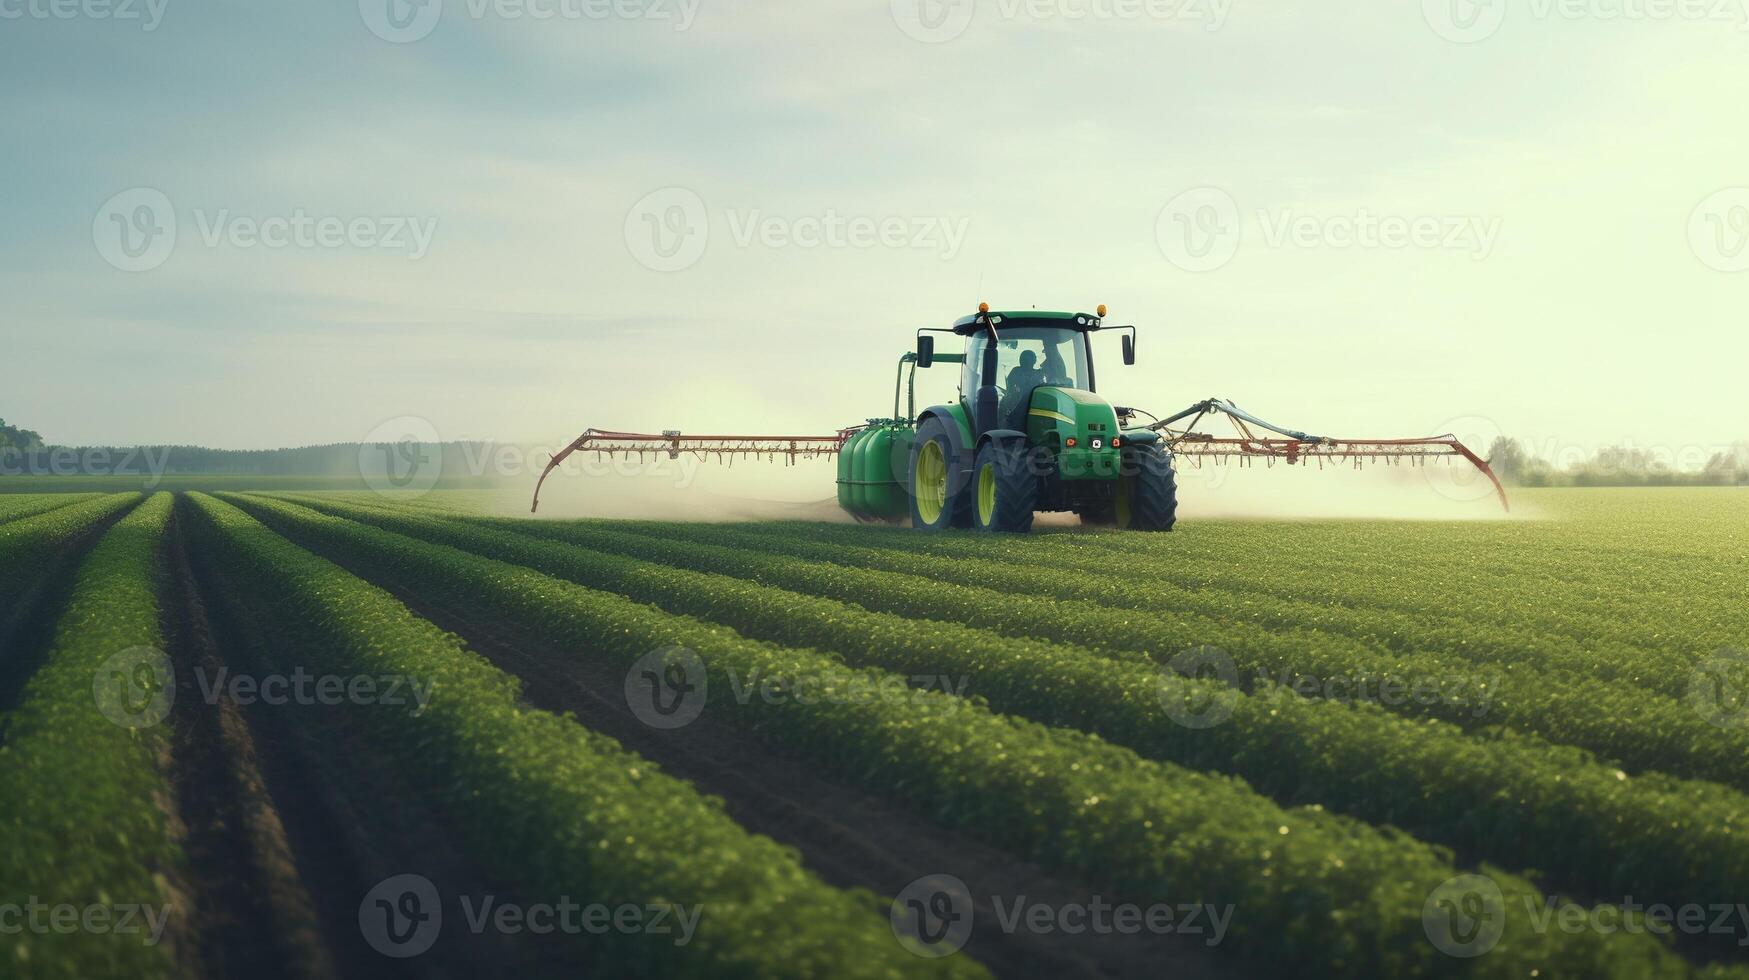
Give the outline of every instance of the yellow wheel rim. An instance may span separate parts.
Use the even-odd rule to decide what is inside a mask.
[[[935,524],[939,519],[946,503],[947,475],[946,462],[938,441],[931,440],[924,444],[919,453],[913,488],[919,517],[927,524]]]
[[[987,463],[979,470],[978,489],[978,513],[980,525],[987,527],[992,523],[996,497],[996,482],[992,465]]]
[[[1130,482],[1128,478],[1120,477],[1117,481],[1114,490],[1114,510],[1115,524],[1120,528],[1129,528],[1131,520],[1130,491]]]

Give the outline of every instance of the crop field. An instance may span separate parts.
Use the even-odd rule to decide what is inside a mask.
[[[1749,492],[1727,489],[1526,491],[1515,519],[1453,522],[1189,520],[1164,536],[1062,527],[1014,537],[825,523],[682,523],[502,518],[484,489],[390,497],[309,487],[0,494],[0,884],[0,975],[41,976],[1193,976],[1749,977]]]

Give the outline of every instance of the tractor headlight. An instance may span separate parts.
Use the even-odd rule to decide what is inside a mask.
[[[1069,437],[1065,441],[1065,446],[1071,449],[1075,448],[1078,444],[1077,438]]]

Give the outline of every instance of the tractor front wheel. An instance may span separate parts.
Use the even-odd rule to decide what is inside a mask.
[[[965,469],[947,427],[937,419],[931,417],[920,426],[911,451],[909,484],[912,526],[919,529],[936,530],[969,526],[971,522],[971,504]]]
[[[978,452],[973,471],[972,489],[974,493],[974,524],[979,530],[995,532],[1028,532],[1032,528],[1038,493],[1038,480],[1029,463],[1031,456],[1025,445],[1005,445],[989,442]]]
[[[1113,517],[1117,526],[1122,529],[1146,531],[1170,531],[1176,522],[1176,480],[1172,456],[1157,446],[1141,446],[1125,451],[1123,471],[1114,488]]]

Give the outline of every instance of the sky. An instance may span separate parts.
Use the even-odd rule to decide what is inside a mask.
[[[1115,337],[1100,338],[1102,392],[1161,415],[1215,394],[1292,427],[1339,437],[1512,434],[1548,455],[1618,443],[1704,450],[1749,437],[1749,125],[1749,0],[1443,0],[1309,4],[1272,0],[841,0],[355,0],[298,4],[204,0],[0,0],[0,350],[6,351],[0,415],[62,444],[174,443],[257,449],[366,440],[389,419],[419,418],[444,440],[563,441],[585,428],[823,433],[891,412],[893,369],[918,327],[945,325],[986,300],[999,309],[1093,309],[1140,328],[1140,364],[1122,368]],[[951,371],[938,371],[925,393],[950,394]]]

